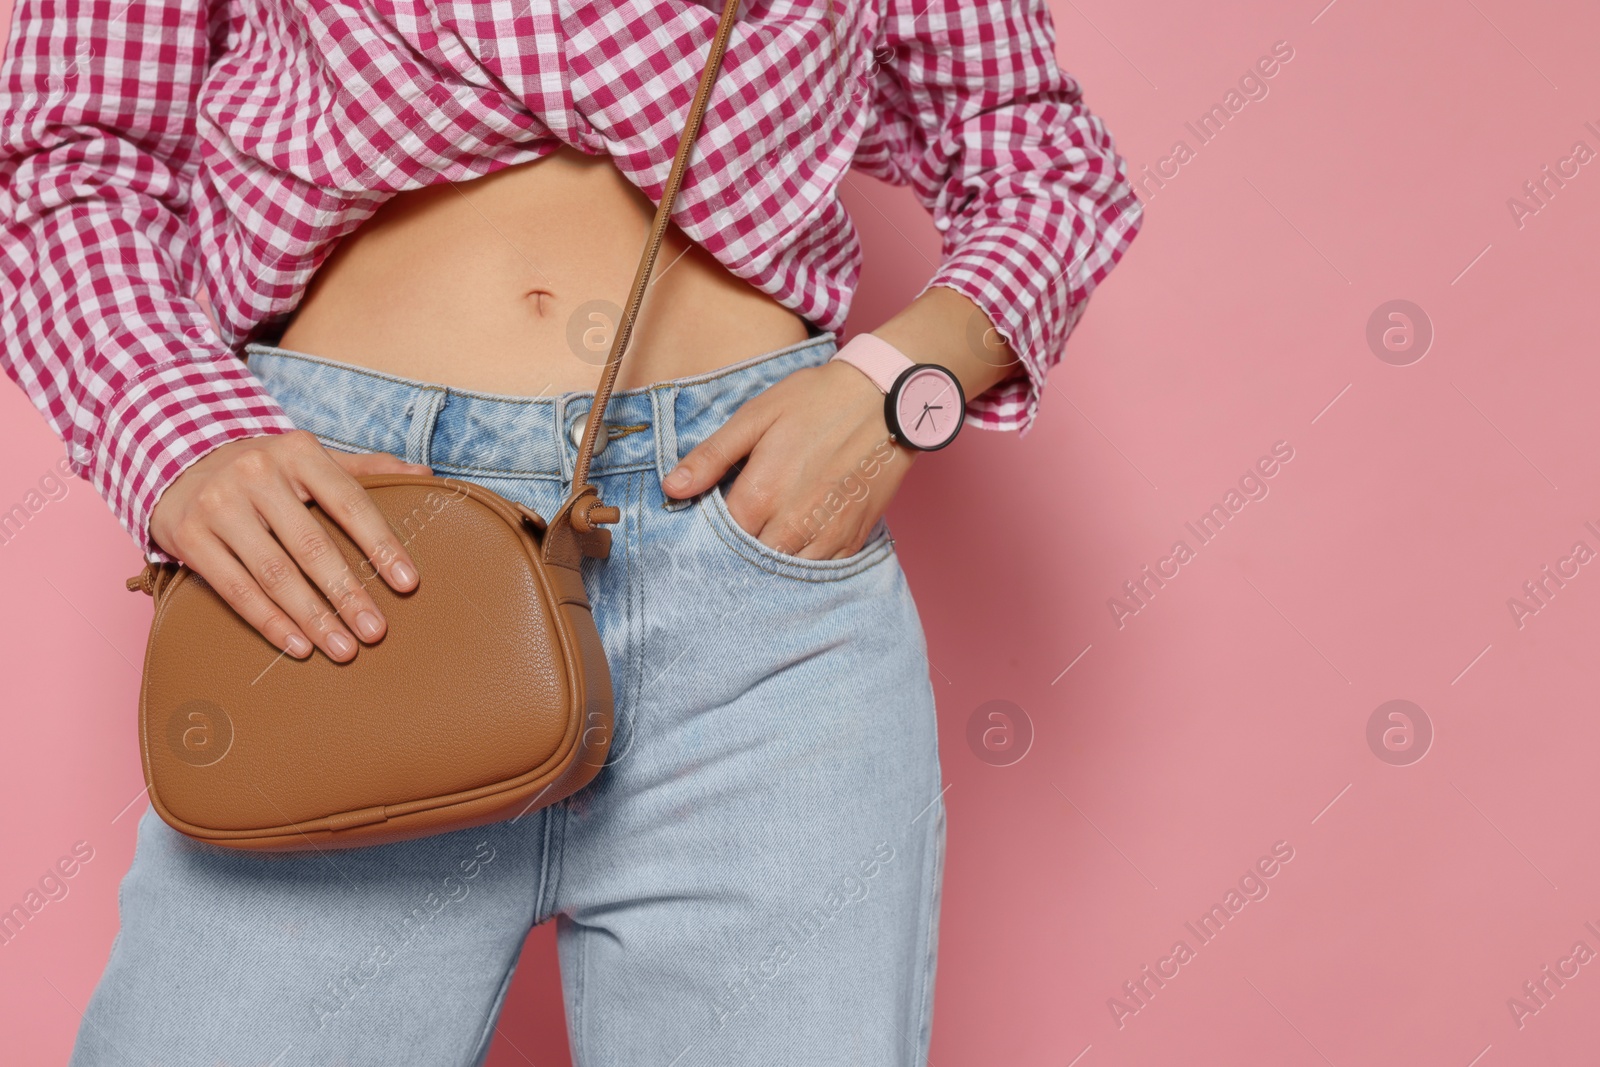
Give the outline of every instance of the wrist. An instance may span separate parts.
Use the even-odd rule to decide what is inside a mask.
[[[917,362],[930,362],[945,367],[959,381],[966,397],[974,398],[1003,381],[1025,373],[1021,362],[984,312],[967,295],[947,286],[935,285],[926,289],[916,300],[871,333],[903,351]]]

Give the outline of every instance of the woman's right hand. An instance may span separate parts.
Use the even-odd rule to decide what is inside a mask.
[[[352,631],[369,644],[381,640],[387,625],[382,613],[306,503],[313,500],[346,533],[394,590],[409,591],[419,580],[414,562],[354,475],[388,473],[432,473],[430,469],[384,453],[350,454],[326,450],[311,432],[298,430],[239,439],[220,446],[191,465],[162,493],[152,513],[149,532],[155,544],[190,567],[270,642],[299,659],[310,656],[313,642],[335,661],[350,661],[358,652]]]

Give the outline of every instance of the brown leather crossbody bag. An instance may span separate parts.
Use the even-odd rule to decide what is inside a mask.
[[[569,496],[550,520],[483,487],[457,479],[412,475],[368,475],[358,479],[407,547],[424,580],[408,595],[391,590],[352,540],[315,504],[308,505],[391,624],[386,636],[343,665],[316,653],[303,662],[280,653],[186,565],[152,564],[126,585],[153,595],[155,609],[143,668],[139,724],[143,769],[152,806],[166,823],[193,839],[243,850],[325,849],[380,844],[504,820],[554,803],[589,784],[605,761],[612,734],[613,701],[609,669],[579,571],[583,557],[607,557],[618,509],[604,505],[587,476],[600,427],[736,17],[739,0],[727,0],[581,439]]]

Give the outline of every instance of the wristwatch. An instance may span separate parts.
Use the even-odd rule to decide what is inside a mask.
[[[933,363],[916,363],[894,346],[870,333],[855,334],[831,359],[847,363],[859,370],[885,394],[885,417],[889,430],[896,440],[922,451],[938,450],[950,444],[958,434],[964,422],[965,399],[960,383],[948,369]]]

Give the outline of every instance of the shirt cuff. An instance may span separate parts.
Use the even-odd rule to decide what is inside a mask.
[[[1116,265],[1139,230],[1142,214],[1138,201],[1127,191],[1100,207],[1075,213],[1078,224],[1061,226],[1063,243],[1047,241],[1036,234],[1039,227],[1017,223],[977,225],[954,239],[947,230],[944,243],[947,257],[924,289],[941,284],[970,298],[988,317],[995,331],[1007,341],[1018,359],[1019,369],[1011,376],[967,402],[968,424],[991,430],[1015,430],[1024,435],[1037,416],[1049,371],[1060,362],[1068,339],[1085,310],[1092,292]],[[981,336],[973,334],[968,343],[982,344]]]
[[[967,402],[966,424],[986,430],[1027,432],[1036,417],[1046,382],[1046,368],[1039,352],[1045,343],[1031,317],[1018,311],[1028,302],[997,297],[985,277],[993,274],[980,266],[947,259],[922,291],[939,285],[955,290],[968,298],[988,317],[993,329],[1011,348],[1017,358],[1018,370]],[[976,346],[984,344],[978,325],[969,330],[969,343]],[[1077,317],[1076,309],[1067,313],[1068,331]]]
[[[242,438],[295,430],[293,422],[241,360],[231,354],[161,364],[136,377],[104,415],[91,465],[95,486],[111,506],[118,519],[151,562],[180,562],[150,541],[150,516],[162,492],[189,466],[222,444]]]

